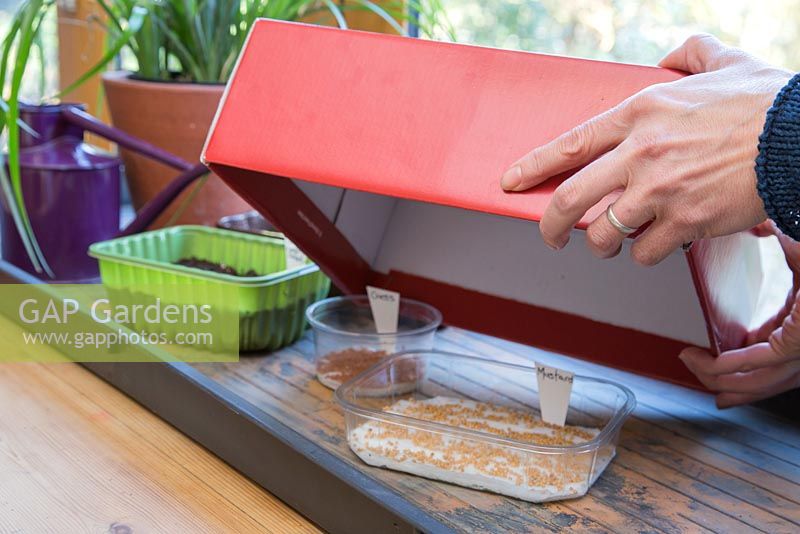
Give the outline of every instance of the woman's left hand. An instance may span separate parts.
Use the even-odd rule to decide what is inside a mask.
[[[715,357],[705,350],[697,348],[686,348],[679,357],[706,387],[717,394],[716,401],[719,409],[754,402],[800,387],[800,244],[783,235],[772,226],[770,232],[778,236],[788,264],[794,274],[794,286],[782,310],[760,328],[749,335],[748,346],[741,349],[729,351]]]

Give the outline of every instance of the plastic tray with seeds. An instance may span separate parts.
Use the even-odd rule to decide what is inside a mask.
[[[621,427],[635,406],[635,397],[629,389],[607,380],[575,375],[565,427],[544,423],[539,416],[536,368],[447,353],[432,351],[401,353],[390,357],[341,386],[335,393],[345,412],[347,438],[350,448],[366,463],[473,488],[485,490],[533,502],[540,502],[578,497],[584,495],[614,457]],[[378,389],[385,393],[376,397]]]

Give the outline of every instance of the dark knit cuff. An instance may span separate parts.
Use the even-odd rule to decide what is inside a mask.
[[[757,190],[763,202],[767,216],[774,221],[781,231],[795,240],[800,240],[800,74],[796,74],[778,94],[772,106],[767,113],[764,130],[759,139],[759,153],[756,160]]]

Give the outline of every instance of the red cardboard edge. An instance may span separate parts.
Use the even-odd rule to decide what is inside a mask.
[[[443,314],[447,324],[488,334],[694,388],[703,387],[677,357],[687,343],[652,334],[599,322],[584,317],[494,296],[409,274],[395,271],[385,274],[373,271],[336,227],[290,179],[228,166],[211,164],[211,170],[224,178],[229,185],[291,239],[306,254],[313,259],[340,289],[350,294],[362,294],[366,285],[376,285],[398,291],[409,297],[425,301],[437,307]],[[480,309],[480,316],[470,312]]]
[[[692,249],[688,250],[685,254],[689,267],[694,286],[698,297],[706,326],[708,338],[709,338],[710,352],[715,356],[719,356],[721,352],[720,347],[720,342],[714,328],[712,314],[709,305],[709,297],[706,285],[702,283],[702,277],[699,262],[696,256],[697,252],[694,244]],[[696,246],[703,246],[700,242]]]

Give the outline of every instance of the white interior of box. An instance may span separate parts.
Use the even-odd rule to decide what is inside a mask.
[[[637,265],[630,259],[628,242],[620,256],[610,260],[597,260],[584,245],[584,231],[573,231],[570,245],[558,253],[549,250],[541,239],[536,223],[461,209],[417,202],[300,181],[295,182],[336,226],[374,270],[385,273],[395,270],[502,297],[708,347],[706,328],[687,262],[682,252],[677,252],[655,267],[645,268]],[[761,321],[763,315],[775,310],[774,299],[782,302],[786,294],[782,287],[790,287],[774,249],[775,244],[764,240],[764,254],[755,253],[735,265],[754,274],[744,277],[753,284],[725,298],[737,299],[746,324]],[[762,292],[765,275],[769,270],[772,291]],[[775,272],[780,272],[781,283],[776,283]]]

